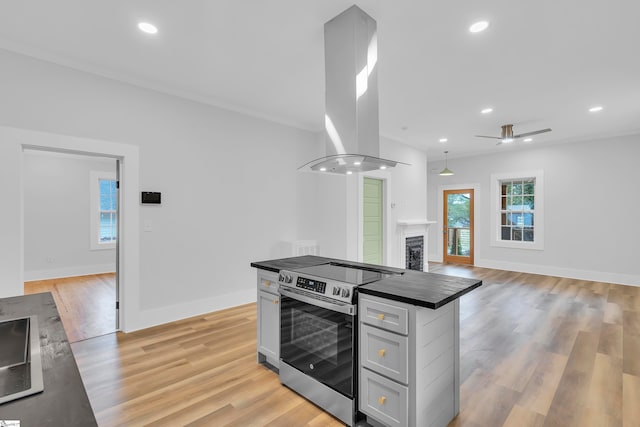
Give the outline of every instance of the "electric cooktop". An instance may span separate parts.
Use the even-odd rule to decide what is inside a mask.
[[[332,262],[330,263],[296,269],[295,272],[301,275],[309,275],[338,281],[358,286],[377,281],[397,274],[383,270],[373,270],[350,266]]]

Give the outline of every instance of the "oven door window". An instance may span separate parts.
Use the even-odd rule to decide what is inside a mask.
[[[284,296],[281,296],[281,341],[280,356],[283,361],[348,397],[353,398],[354,340],[353,328],[355,316],[351,316],[319,307]]]

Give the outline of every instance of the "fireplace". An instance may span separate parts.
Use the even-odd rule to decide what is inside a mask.
[[[419,235],[417,236],[407,237],[405,241],[405,268],[411,270],[424,271],[424,235]]]
[[[400,261],[398,266],[405,269],[428,272],[428,257],[427,253],[428,239],[428,229],[430,225],[436,223],[433,221],[429,221],[425,219],[417,220],[400,220],[397,222],[399,230],[399,249]]]

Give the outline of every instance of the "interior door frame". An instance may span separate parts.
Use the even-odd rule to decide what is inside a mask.
[[[40,150],[120,159],[120,174],[121,182],[119,198],[121,202],[119,214],[121,220],[118,226],[119,249],[118,262],[119,297],[120,302],[119,321],[119,329],[124,332],[140,329],[144,322],[140,311],[140,238],[139,233],[140,211],[138,199],[139,179],[139,148],[133,145],[16,128],[0,127],[0,142],[14,143],[19,149],[16,153],[20,206],[20,235],[18,243],[19,260],[18,277],[21,289],[23,289],[24,275],[24,211],[23,204],[24,198],[23,175],[23,149]]]
[[[443,185],[438,187],[438,214],[437,223],[439,226],[439,232],[435,233],[437,237],[437,253],[439,262],[444,263],[444,235],[443,231],[445,227],[444,206],[444,195],[445,191],[454,190],[473,190],[474,196],[474,204],[473,215],[474,225],[481,220],[481,213],[476,209],[477,201],[480,200],[481,191],[481,187],[479,183],[470,183],[466,184],[459,184]],[[477,243],[477,236],[476,227],[474,226],[472,231],[473,247],[473,266],[479,258],[479,249]]]

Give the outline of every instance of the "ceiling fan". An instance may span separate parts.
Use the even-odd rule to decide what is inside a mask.
[[[501,136],[499,137],[495,136],[475,135],[477,137],[489,138],[501,140],[496,144],[499,145],[503,143],[508,143],[512,142],[516,139],[527,137],[551,131],[553,129],[548,128],[520,134],[516,135],[513,134],[513,124],[509,124],[501,126]]]

